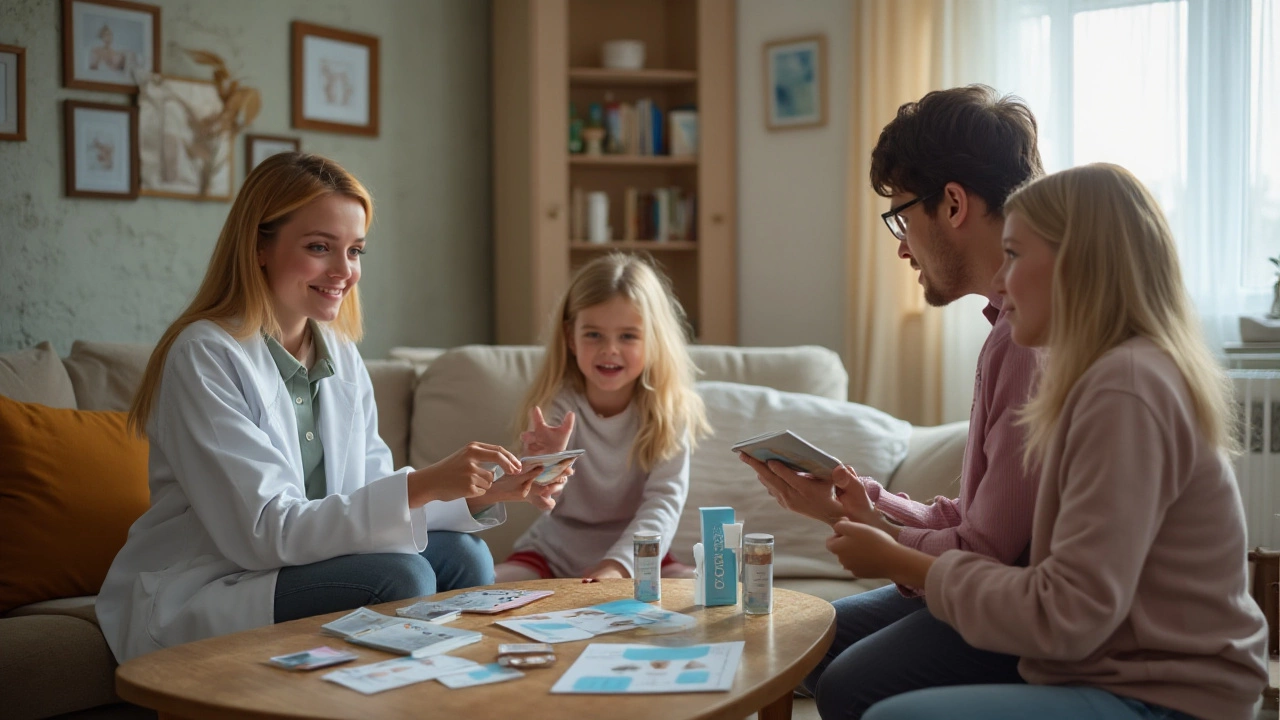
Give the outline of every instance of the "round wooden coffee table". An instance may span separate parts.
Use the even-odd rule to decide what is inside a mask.
[[[775,588],[775,610],[771,615],[747,616],[736,606],[703,608],[692,604],[692,581],[663,579],[661,607],[697,617],[698,626],[679,635],[645,636],[629,631],[554,646],[558,660],[552,668],[526,671],[526,677],[513,681],[453,691],[432,680],[368,696],[320,679],[328,671],[290,672],[266,664],[267,658],[328,644],[361,655],[354,665],[386,660],[396,656],[319,634],[320,626],[345,613],[303,619],[165,649],[128,661],[117,669],[116,690],[122,699],[159,711],[161,718],[213,719],[218,718],[463,718],[470,720],[652,719],[657,720],[716,718],[739,720],[759,710],[761,720],[782,720],[790,717],[792,690],[819,661],[834,635],[834,609],[827,601],[797,592]],[[590,643],[700,644],[744,640],[744,653],[730,692],[647,695],[552,695],[550,687]],[[516,633],[492,624],[497,619],[586,606],[632,597],[632,580],[614,580],[585,584],[575,578],[514,583],[508,587],[555,590],[555,595],[498,615],[465,614],[449,625],[484,631],[486,639],[448,654],[484,663],[494,661],[499,642],[529,642]],[[413,601],[401,601],[373,607],[389,616]]]

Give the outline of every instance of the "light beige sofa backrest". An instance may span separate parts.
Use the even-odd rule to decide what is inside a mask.
[[[471,345],[451,349],[433,360],[420,379],[415,392],[410,437],[409,464],[418,468],[438,461],[472,440],[511,446],[518,434],[515,415],[544,355],[542,347]],[[848,376],[838,355],[829,349],[813,346],[778,348],[747,348],[724,346],[695,346],[690,349],[694,361],[703,371],[699,379],[760,385],[791,392],[802,392],[838,400],[846,400]]]

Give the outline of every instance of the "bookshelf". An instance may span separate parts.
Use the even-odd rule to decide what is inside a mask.
[[[737,344],[736,185],[734,0],[495,0],[493,4],[495,307],[496,342],[504,344],[537,343],[558,298],[575,268],[606,251],[647,252],[664,268],[690,318],[698,342],[713,344]],[[694,105],[698,116],[698,145],[696,155],[571,154],[568,148],[570,103],[585,120],[591,103],[635,103],[648,99],[663,111],[663,135],[668,134],[667,110]],[[670,197],[694,197],[688,239],[646,240],[624,230],[628,188],[642,195],[669,188]],[[613,241],[594,244],[572,234],[575,190],[607,193]],[[601,45],[613,39],[636,39],[645,43],[645,67],[636,71],[601,68]]]

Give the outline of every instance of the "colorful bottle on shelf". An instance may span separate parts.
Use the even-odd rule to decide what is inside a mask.
[[[576,106],[570,102],[569,111],[569,152],[572,154],[578,154],[584,152],[583,127],[583,120],[578,116]]]

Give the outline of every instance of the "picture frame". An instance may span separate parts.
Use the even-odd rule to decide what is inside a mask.
[[[765,108],[766,127],[771,131],[819,127],[827,123],[827,89],[826,40],[823,34],[769,41],[764,47]]]
[[[137,75],[161,73],[160,7],[126,0],[63,0],[63,85],[68,88],[134,94],[138,92]]]
[[[139,193],[144,196],[213,201],[231,200],[234,173],[233,132],[218,121],[224,111],[224,104],[214,81],[170,76],[153,76],[144,85],[138,97],[140,176]]]
[[[19,141],[26,141],[26,107],[25,103],[26,89],[25,48],[0,44],[0,140]]]
[[[298,21],[292,22],[292,124],[293,128],[372,136],[379,135],[379,38]]]
[[[138,109],[131,106],[64,100],[66,196],[71,197],[115,199],[135,199],[139,193],[138,132]]]
[[[254,169],[260,162],[273,155],[283,152],[296,152],[300,150],[300,138],[292,137],[252,134],[245,134],[245,169],[246,175]]]

